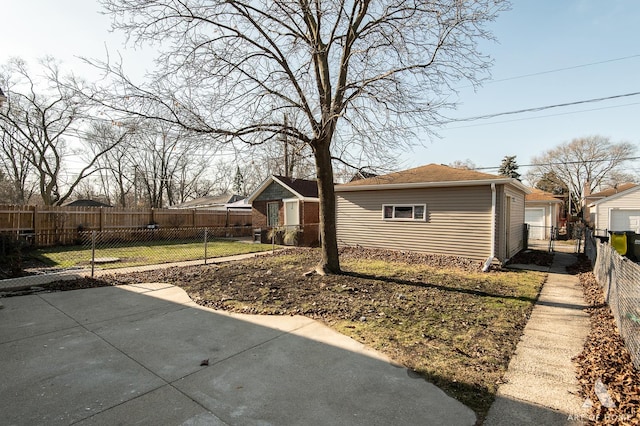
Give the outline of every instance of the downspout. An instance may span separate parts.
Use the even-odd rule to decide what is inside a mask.
[[[491,265],[495,257],[496,245],[496,188],[495,183],[491,183],[491,205],[491,217],[492,221],[491,228],[491,250],[490,255],[485,262],[482,271],[485,272],[489,271]]]

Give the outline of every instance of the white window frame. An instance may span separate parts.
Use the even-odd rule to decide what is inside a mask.
[[[427,208],[426,204],[415,203],[413,204],[382,204],[382,220],[387,221],[401,221],[422,222],[426,222],[427,218]],[[405,208],[409,207],[412,208],[412,218],[396,217],[396,208]],[[416,218],[415,213],[416,207],[421,207],[423,212],[423,213],[421,218]],[[392,217],[385,217],[385,211],[388,207],[392,208]]]

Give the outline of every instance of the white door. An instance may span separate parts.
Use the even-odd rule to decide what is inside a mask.
[[[299,204],[297,199],[295,200],[284,200],[284,222],[285,226],[295,226],[299,225]]]
[[[640,234],[640,210],[610,210],[610,225],[609,229],[612,231],[632,231]]]
[[[529,238],[536,240],[541,240],[545,239],[545,208],[525,208],[525,223],[529,224]]]

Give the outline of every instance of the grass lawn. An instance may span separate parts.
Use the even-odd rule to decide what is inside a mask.
[[[546,276],[542,273],[527,271],[493,271],[489,273],[479,273],[479,265],[466,265],[453,258],[448,268],[441,260],[433,262],[427,257],[385,254],[363,250],[343,251],[341,255],[342,275],[302,276],[319,261],[319,250],[286,250],[285,252],[233,263],[113,276],[111,283],[141,282],[162,280],[182,287],[196,303],[218,309],[255,314],[303,315],[320,320],[339,331],[384,353],[435,384],[474,410],[481,421],[486,415]]]
[[[109,247],[95,249],[95,258],[117,258],[121,260],[112,263],[96,264],[100,269],[116,268],[192,260],[205,259],[205,250],[203,242],[179,242],[173,241],[147,241],[139,243],[115,244]],[[86,266],[91,264],[92,253],[90,247],[82,246],[63,246],[65,247],[42,248],[30,253],[32,257],[50,267],[68,268],[78,266]],[[238,241],[220,240],[214,240],[207,243],[207,258],[211,258],[271,250],[273,245],[267,244],[252,244]]]

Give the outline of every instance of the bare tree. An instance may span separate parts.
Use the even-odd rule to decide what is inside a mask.
[[[78,138],[79,127],[89,107],[85,100],[63,83],[57,63],[51,58],[46,58],[41,62],[43,75],[40,79],[37,73],[31,73],[25,62],[19,59],[12,59],[2,71],[4,81],[7,82],[7,103],[0,111],[0,128],[3,134],[3,151],[7,145],[16,154],[8,158],[14,161],[16,184],[23,175],[16,170],[22,167],[21,161],[26,160],[32,168],[42,201],[47,205],[60,205],[71,196],[76,186],[86,177],[95,171],[94,165],[99,157],[112,148],[111,145],[98,153],[73,176],[66,174],[65,157],[73,153],[73,149],[69,146],[69,140]]]
[[[1,143],[0,160],[0,170],[4,177],[4,184],[5,190],[2,197],[4,201],[13,204],[27,204],[33,195],[35,188],[30,171],[29,160],[26,154],[16,142],[16,134],[10,136],[10,132],[17,132],[14,128],[2,128],[0,131]]]
[[[272,0],[245,1],[239,0],[102,0],[102,4],[114,18],[113,27],[126,32],[129,38],[140,43],[158,43],[163,49],[154,83],[143,86],[132,83],[119,66],[107,63],[97,64],[104,70],[115,74],[124,85],[120,92],[101,100],[122,111],[135,111],[144,117],[175,122],[192,131],[216,135],[221,143],[236,141],[252,144],[260,144],[285,136],[291,141],[308,145],[313,154],[319,190],[322,261],[317,271],[338,273],[340,269],[336,233],[336,210],[332,161],[339,156],[345,162],[406,146],[418,130],[430,134],[441,120],[441,108],[453,107],[450,95],[462,79],[477,85],[490,64],[489,59],[478,51],[477,40],[492,38],[483,25],[509,6],[504,0],[383,1],[355,0],[298,1]],[[158,105],[165,111],[158,115]],[[286,123],[282,118],[285,113],[289,118]]]
[[[125,207],[130,205],[130,196],[133,191],[136,159],[136,149],[135,142],[138,131],[138,125],[134,123],[125,124],[121,122],[95,122],[88,134],[90,152],[87,150],[87,162],[98,153],[106,150],[105,154],[99,157],[97,163],[97,173],[102,191],[107,198],[109,204]],[[105,149],[114,146],[109,150]]]
[[[457,160],[449,164],[449,167],[456,168],[460,169],[473,170],[477,168],[476,164],[471,160],[466,158],[463,162],[463,160]]]
[[[207,135],[201,135],[195,137],[177,126],[166,122],[148,122],[142,125],[134,141],[132,147],[128,152],[135,167],[135,183],[144,195],[148,204],[152,207],[161,207],[175,205],[196,197],[206,195],[213,189],[207,175],[215,153],[210,144],[206,143]]]
[[[176,204],[183,203],[191,199],[197,198],[209,195],[218,191],[214,180],[210,179],[210,173],[208,173],[211,166],[209,162],[210,155],[203,152],[190,154],[187,152],[178,159],[173,176],[170,204]],[[228,174],[224,176],[226,181],[223,186],[228,187],[232,175]]]
[[[609,138],[596,135],[574,139],[570,142],[563,143],[539,156],[532,159],[534,166],[529,170],[527,180],[531,182],[548,181],[552,176],[557,186],[566,187],[570,194],[570,201],[577,212],[583,198],[585,187],[590,192],[600,189],[604,185],[611,185],[610,178],[621,172],[629,160],[635,153],[637,149],[635,145],[626,142],[612,143]]]

